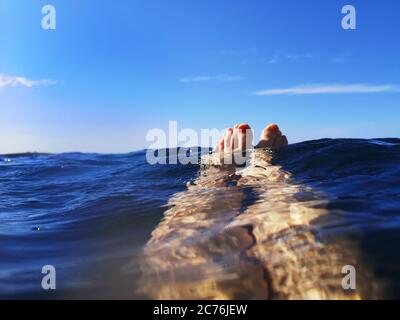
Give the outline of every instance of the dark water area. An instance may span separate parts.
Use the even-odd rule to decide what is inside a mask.
[[[128,154],[110,155],[72,153],[64,154],[25,154],[0,156],[0,298],[48,298],[52,299],[69,298],[146,298],[137,294],[141,273],[137,260],[153,231],[161,220],[171,196],[186,189],[186,184],[197,177],[200,165],[150,165],[146,160],[146,151],[140,151]],[[321,233],[334,237],[352,238],[359,244],[364,262],[384,289],[379,298],[400,298],[400,177],[400,139],[380,139],[372,140],[350,139],[327,139],[294,144],[286,147],[275,154],[273,162],[292,174],[296,183],[308,185],[324,194],[329,201],[327,207],[330,214],[322,218]],[[44,265],[54,265],[57,271],[57,290],[47,292],[41,288],[42,275],[41,270]]]
[[[2,156],[0,164],[0,298],[26,298],[131,298],[136,281],[139,276],[138,271],[132,263],[150,236],[152,230],[162,218],[168,198],[174,193],[184,190],[186,181],[195,176],[198,168],[193,166],[163,165],[149,165],[146,160],[144,151],[121,155],[107,155],[72,153],[55,155],[35,154],[8,156]],[[55,265],[57,273],[57,290],[48,292],[41,289],[42,269],[43,265]]]
[[[400,245],[400,139],[376,139],[372,140],[352,139],[323,139],[325,140],[311,141],[292,145],[277,154],[273,161],[282,165],[283,169],[292,173],[298,182],[312,186],[314,189],[322,191],[329,199],[327,207],[329,213],[322,222],[323,227],[320,231],[325,234],[352,239],[360,246],[362,257],[362,263],[371,270],[372,276],[383,289],[378,298],[400,298],[400,253],[398,249]]]

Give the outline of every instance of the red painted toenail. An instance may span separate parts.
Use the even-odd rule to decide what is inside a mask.
[[[274,132],[276,133],[280,131],[279,127],[275,124],[272,124],[268,126],[267,129],[269,132]]]
[[[244,132],[249,129],[251,129],[249,125],[247,124],[241,124],[238,126],[238,130],[239,129],[243,132]]]

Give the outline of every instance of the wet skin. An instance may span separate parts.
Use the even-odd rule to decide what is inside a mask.
[[[227,129],[225,133],[221,138],[214,151],[215,153],[219,153],[221,162],[225,164],[231,164],[238,163],[237,159],[247,150],[252,148],[253,133],[251,127],[247,124],[244,123],[236,125],[232,128]],[[270,124],[263,129],[259,142],[254,148],[263,148],[278,149],[289,144],[285,135],[283,135],[277,124]]]

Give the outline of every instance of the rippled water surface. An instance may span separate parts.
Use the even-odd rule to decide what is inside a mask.
[[[30,154],[0,156],[0,298],[277,298],[400,298],[400,139],[363,140],[349,139],[312,141],[291,145],[278,152],[255,150],[247,167],[234,170],[205,165],[148,165],[144,151],[120,155],[106,155],[73,153],[56,155]],[[341,267],[346,264],[355,265],[357,272],[357,291],[347,293],[341,289]],[[45,265],[55,265],[57,272],[57,290],[50,292],[41,290],[41,268]]]

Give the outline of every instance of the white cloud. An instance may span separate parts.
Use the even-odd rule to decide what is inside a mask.
[[[286,62],[293,62],[307,60],[315,57],[315,55],[311,52],[300,53],[296,52],[291,52],[277,51],[272,54],[267,54],[262,50],[257,47],[240,50],[227,50],[213,51],[212,54],[221,56],[225,58],[240,58],[239,62],[241,65],[256,64],[265,64],[269,65]]]
[[[49,85],[53,85],[57,83],[55,80],[44,79],[38,80],[34,80],[19,76],[14,76],[2,74],[0,74],[0,89],[2,89],[8,87],[20,87],[31,88],[37,86]]]
[[[358,93],[372,93],[395,92],[400,92],[400,86],[390,84],[380,85],[354,84],[346,85],[334,84],[328,85],[307,85],[291,87],[287,88],[275,89],[269,89],[257,91],[255,94],[264,96],[275,95],[300,95],[323,94],[335,94]]]
[[[244,65],[247,64],[270,64],[268,65],[286,62],[299,62],[305,60],[314,58],[314,53],[303,53],[305,54],[297,53],[286,53],[278,52],[270,56],[266,56],[258,52],[251,57],[240,60],[240,64]]]
[[[244,79],[244,77],[233,75],[229,75],[219,74],[221,75],[212,76],[208,76],[202,75],[204,76],[198,76],[184,77],[179,80],[179,81],[183,83],[202,82],[211,82],[209,81],[215,82],[219,82],[223,83],[228,82],[233,82],[240,81]]]

